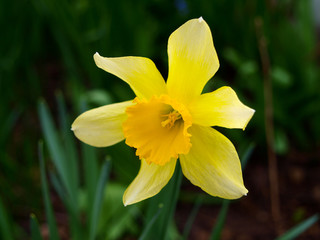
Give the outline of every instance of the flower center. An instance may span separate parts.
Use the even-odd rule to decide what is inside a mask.
[[[128,118],[123,124],[123,130],[126,140],[126,144],[137,149],[136,154],[141,159],[145,159],[149,164],[154,163],[159,165],[163,165],[168,162],[173,158],[178,158],[178,154],[187,154],[191,146],[190,139],[191,135],[187,131],[192,124],[192,120],[190,114],[184,105],[171,98],[167,95],[162,95],[159,97],[152,97],[149,101],[136,99],[134,101],[136,104],[127,108],[126,111]]]
[[[178,120],[182,118],[179,112],[175,110],[174,110],[168,114],[161,115],[167,119],[161,122],[162,127],[164,127],[169,128],[169,129],[173,127],[176,120]]]

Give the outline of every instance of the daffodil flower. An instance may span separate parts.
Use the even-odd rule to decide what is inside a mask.
[[[95,63],[100,68],[120,78],[130,85],[137,97],[133,100],[104,106],[85,112],[76,119],[72,125],[72,129],[77,138],[90,145],[98,147],[106,147],[117,143],[125,139],[126,144],[136,149],[136,154],[141,162],[140,172],[126,190],[123,197],[124,205],[132,204],[154,196],[167,184],[174,172],[177,159],[179,159],[184,176],[190,180],[194,185],[198,186],[210,195],[228,199],[235,199],[247,194],[248,190],[244,187],[240,162],[236,151],[232,143],[223,135],[210,126],[215,126],[244,129],[255,111],[241,103],[236,94],[230,87],[222,87],[212,92],[202,94],[203,87],[219,68],[219,61],[214,46],[210,29],[206,22],[201,18],[188,21],[171,34],[168,43],[169,71],[166,83],[151,59],[140,57],[121,57],[111,58],[101,57],[98,53],[94,54]]]

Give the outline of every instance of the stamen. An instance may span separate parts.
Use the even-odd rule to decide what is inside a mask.
[[[176,121],[180,119],[181,119],[181,115],[178,111],[174,110],[168,114],[160,115],[163,117],[167,117],[167,119],[161,122],[162,127],[165,127],[169,129],[173,127],[175,122]]]

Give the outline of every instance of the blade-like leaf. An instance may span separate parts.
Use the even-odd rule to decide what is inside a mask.
[[[162,220],[163,226],[162,231],[163,235],[163,239],[167,239],[168,232],[169,226],[172,223],[174,215],[176,209],[176,205],[178,200],[178,197],[180,192],[180,188],[182,180],[182,171],[180,165],[178,161],[174,175],[172,180],[173,180],[172,184],[168,186],[170,187],[168,193],[172,197],[169,197],[167,202],[166,200],[165,204],[167,205],[167,208],[164,208],[165,214],[162,215]]]
[[[196,201],[193,208],[185,225],[183,233],[183,239],[187,240],[193,223],[203,201],[203,199],[200,195],[196,200]]]
[[[252,154],[255,147],[255,144],[253,143],[251,143],[246,149],[244,153],[241,156],[241,165],[242,169],[245,169],[246,166],[248,161]]]
[[[111,166],[111,160],[107,159],[104,164],[101,171],[98,183],[95,194],[94,203],[91,216],[90,215],[89,230],[89,240],[93,240],[95,238],[96,232],[99,216],[100,208],[101,210],[102,199],[104,195],[105,186],[108,180]]]
[[[33,214],[31,214],[30,219],[31,238],[33,240],[43,240],[43,239],[41,235],[38,222],[35,215]]]
[[[11,226],[11,222],[9,218],[8,217],[6,210],[0,198],[0,235],[1,239],[8,240],[13,240],[14,238],[12,232]]]
[[[49,227],[50,239],[51,240],[58,240],[60,239],[58,233],[58,231],[55,219],[53,210],[50,199],[50,195],[46,176],[45,169],[45,165],[43,157],[43,143],[39,142],[38,146],[38,150],[40,166],[41,181],[42,185],[42,190],[44,201],[46,215]]]
[[[70,213],[70,226],[71,234],[74,240],[81,239],[81,236],[83,236],[82,230],[79,219],[80,213],[78,207],[79,191],[78,193],[79,179],[79,175],[78,158],[76,148],[72,131],[70,129],[71,124],[68,120],[68,116],[64,100],[62,95],[59,91],[56,95],[59,113],[60,126],[63,140],[63,154],[65,159],[68,159],[64,165],[68,175],[68,179],[71,193],[70,199],[66,198],[61,198],[65,201]]]
[[[54,164],[57,169],[59,175],[71,199],[74,203],[76,202],[72,193],[72,184],[70,178],[70,174],[69,176],[67,171],[65,155],[60,141],[58,140],[57,131],[54,125],[51,115],[45,102],[40,100],[38,107],[38,111],[43,132],[48,148]]]
[[[83,162],[84,178],[84,183],[85,191],[87,202],[87,212],[88,216],[91,216],[94,203],[95,192],[98,179],[98,160],[95,148],[86,144],[81,144],[81,150]],[[87,103],[85,99],[81,99],[83,100],[80,100],[80,112],[85,112],[88,108]]]
[[[76,210],[72,204],[73,204],[68,197],[65,190],[62,185],[60,180],[57,175],[58,174],[52,173],[50,173],[50,178],[51,182],[63,203],[64,205],[67,209],[69,214],[69,219],[70,231],[73,239],[75,240],[82,239],[84,229],[81,228],[81,224],[79,221],[79,212],[75,212],[75,210]]]
[[[211,233],[211,235],[210,239],[213,240],[219,240],[220,238],[221,232],[222,232],[225,221],[227,215],[228,209],[230,202],[229,200],[223,200],[222,206],[218,216],[217,220],[213,229]]]
[[[98,163],[96,151],[92,146],[84,145],[86,144],[81,144],[82,156],[83,161],[84,179],[84,183],[85,191],[87,202],[87,211],[88,215],[91,215],[92,208],[94,204],[94,200],[96,187],[98,180],[98,166],[97,161]]]
[[[158,194],[154,197],[148,200],[149,202],[145,222],[145,226],[148,226],[149,222],[151,222],[157,211],[158,211],[159,205],[163,205],[161,212],[155,222],[146,236],[145,239],[151,239],[156,240],[168,239],[169,229],[170,224],[172,224],[172,221],[176,207],[176,204],[178,199],[182,177],[182,173],[181,168],[179,163],[177,163],[176,169],[174,174],[172,178],[164,189]]]
[[[152,218],[150,222],[145,226],[143,231],[140,237],[139,236],[139,240],[143,240],[147,239],[147,234],[149,234],[150,229],[151,229],[155,222],[158,218],[160,214],[162,209],[163,209],[163,205],[161,203],[158,207],[158,211],[156,213]]]
[[[76,148],[72,131],[70,129],[71,123],[68,121],[66,108],[64,100],[62,95],[59,91],[56,96],[58,105],[60,124],[62,134],[63,138],[64,148],[63,148],[65,155],[65,159],[67,159],[66,164],[65,162],[66,171],[68,174],[70,181],[70,187],[72,188],[71,191],[73,195],[72,199],[78,199],[78,195],[77,190],[78,192],[79,177],[79,173],[78,163],[77,159],[78,159]]]
[[[298,225],[294,227],[285,233],[281,236],[276,239],[277,240],[289,240],[294,239],[296,238],[310,227],[315,223],[317,222],[319,218],[318,214],[316,214],[311,217],[307,219]]]

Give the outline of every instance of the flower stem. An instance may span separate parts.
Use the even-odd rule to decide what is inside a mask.
[[[272,100],[273,96],[272,91],[272,83],[270,75],[271,70],[269,57],[266,40],[263,31],[263,22],[261,18],[257,17],[255,20],[255,24],[259,50],[261,61],[263,74],[264,88],[264,94],[265,116],[265,126],[267,146],[268,158],[269,182],[270,188],[271,206],[271,210],[273,219],[277,232],[280,233],[281,229],[280,223],[281,221],[280,204],[279,196],[278,175],[277,158],[273,147],[274,145],[274,135],[273,112],[273,105]]]

